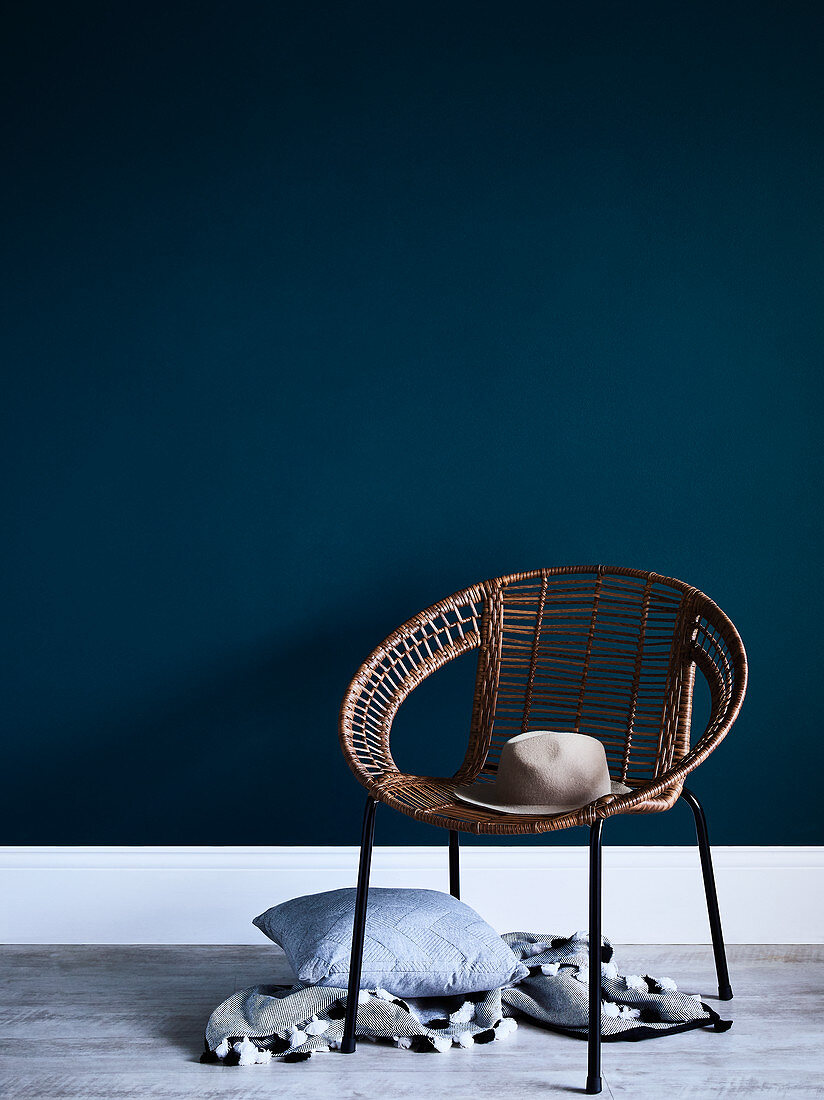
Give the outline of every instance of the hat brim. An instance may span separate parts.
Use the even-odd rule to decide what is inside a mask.
[[[575,805],[515,805],[496,800],[494,794],[495,788],[494,783],[477,783],[469,785],[456,787],[453,792],[456,798],[466,803],[508,814],[515,814],[529,816],[547,816],[570,813],[582,808],[592,801]],[[630,793],[631,789],[619,781],[610,781],[611,793],[615,795]]]

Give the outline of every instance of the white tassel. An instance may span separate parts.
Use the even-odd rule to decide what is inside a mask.
[[[611,979],[616,979],[618,976],[617,966],[611,961],[610,962],[601,964],[601,970],[602,976]]]
[[[559,970],[560,964],[556,962],[556,963],[541,964],[541,971],[543,975],[552,976],[557,975]]]
[[[677,985],[673,979],[664,977],[666,978],[662,978],[656,979],[658,986],[665,991],[673,992],[677,991]]]
[[[224,1039],[218,1046],[214,1052],[218,1058],[223,1059],[228,1055],[230,1047],[229,1046],[228,1039]]]
[[[638,991],[647,992],[647,984],[643,977],[639,975],[629,975],[625,977],[625,982],[628,988]]]
[[[360,990],[358,994],[358,1004],[365,1004],[369,1003],[371,995],[369,991],[365,990]]]
[[[307,1041],[308,1035],[300,1027],[294,1026],[290,1026],[287,1030],[287,1035],[290,1045],[290,1050],[297,1048]]]
[[[609,1001],[602,1001],[602,1012],[604,1016],[612,1018],[619,1018],[621,1014],[618,1005]]]
[[[313,1016],[310,1022],[303,1027],[307,1035],[319,1035],[323,1034],[328,1030],[330,1025],[329,1021],[320,1021],[317,1016]]]
[[[469,1001],[465,1001],[461,1007],[455,1012],[450,1015],[450,1020],[454,1023],[467,1023],[471,1022],[475,1015],[475,1006],[473,1002]]]
[[[430,1036],[430,1037],[437,1052],[442,1053],[446,1053],[452,1049],[452,1039],[445,1036]]]
[[[474,1038],[472,1034],[468,1032],[464,1032],[453,1037],[453,1041],[454,1045],[467,1049],[474,1047]]]
[[[262,1062],[268,1061],[271,1056],[270,1052],[266,1051],[265,1053],[269,1057],[258,1058],[261,1052],[246,1036],[241,1041],[233,1045],[233,1048],[239,1056],[239,1066],[253,1065]]]
[[[401,1049],[410,1049],[412,1045],[412,1041],[411,1037],[403,1036],[393,1038],[397,1046]]]
[[[517,1021],[513,1018],[504,1016],[494,1028],[497,1039],[504,1039],[514,1034],[518,1027]]]

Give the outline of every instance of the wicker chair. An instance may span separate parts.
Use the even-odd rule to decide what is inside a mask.
[[[717,902],[705,816],[696,796],[683,786],[685,778],[725,738],[741,707],[747,680],[746,655],[739,635],[727,616],[703,593],[673,578],[626,568],[588,566],[519,572],[472,586],[419,613],[389,636],[361,666],[345,694],[340,713],[340,741],[347,763],[368,793],[363,826],[343,1051],[353,1053],[376,804],[381,802],[417,820],[448,829],[450,892],[459,897],[459,832],[499,836],[546,833],[578,825],[590,828],[588,1094],[601,1092],[601,837],[604,820],[619,813],[653,813],[668,809],[682,796],[694,814],[721,999],[732,998]],[[599,738],[604,744],[612,778],[630,786],[630,794],[604,796],[574,812],[550,816],[509,815],[466,804],[455,799],[454,786],[494,776],[502,744],[513,735],[531,729],[571,728]],[[391,724],[403,700],[432,672],[470,650],[479,650],[468,747],[461,768],[450,778],[403,774],[396,765],[390,747]],[[691,710],[696,666],[710,685],[711,714],[704,733],[691,745]]]

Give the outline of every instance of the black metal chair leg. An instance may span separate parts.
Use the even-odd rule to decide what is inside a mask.
[[[459,832],[454,830],[449,830],[449,884],[450,894],[457,899],[460,899],[460,859]]]
[[[721,1000],[729,1000],[733,998],[727,963],[709,841],[706,817],[700,802],[694,793],[686,788],[682,788],[681,796],[689,804],[694,816],[710,925],[718,983],[718,995]]]
[[[369,795],[364,812],[357,889],[354,916],[349,978],[343,1036],[340,1049],[342,1053],[354,1053],[356,1045],[355,1037],[366,919],[369,882],[374,835],[376,800]]]
[[[588,1067],[586,1089],[586,1094],[598,1094],[602,1091],[601,1068],[601,960],[602,954],[601,903],[602,863],[601,837],[603,821],[599,818],[590,827],[589,884],[589,992],[588,1019]]]

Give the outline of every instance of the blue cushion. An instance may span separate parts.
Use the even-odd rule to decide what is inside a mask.
[[[371,888],[369,896],[360,988],[380,987],[400,997],[421,997],[477,992],[507,985],[528,975],[528,970],[489,924],[469,906],[447,894],[432,890]],[[283,949],[300,982],[346,988],[348,978],[356,890],[347,888],[296,898],[271,908],[252,922]]]

